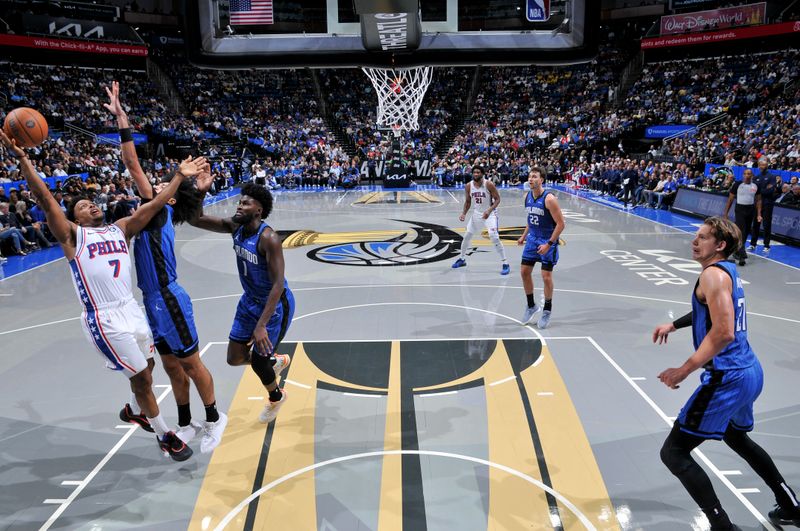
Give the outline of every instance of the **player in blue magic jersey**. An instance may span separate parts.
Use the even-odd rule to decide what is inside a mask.
[[[552,272],[558,260],[559,237],[566,225],[557,200],[553,194],[543,188],[545,173],[541,167],[534,167],[529,170],[528,179],[529,190],[525,197],[525,205],[527,221],[524,231],[517,243],[525,246],[523,251],[520,271],[527,302],[526,310],[522,319],[523,324],[529,323],[540,308],[535,304],[532,272],[536,262],[541,262],[544,297],[544,307],[537,323],[539,328],[548,328],[552,309],[553,285]]]
[[[226,415],[217,410],[212,376],[200,358],[198,350],[198,337],[193,317],[193,310],[190,297],[177,281],[177,266],[174,248],[175,232],[173,225],[183,223],[196,216],[211,180],[207,166],[197,180],[200,190],[190,181],[184,181],[176,193],[137,236],[133,246],[138,286],[142,292],[147,319],[165,370],[169,376],[178,409],[178,427],[175,431],[178,437],[186,443],[202,432],[201,453],[209,453],[220,443],[227,421]],[[109,98],[106,108],[116,117],[120,131],[122,160],[133,178],[143,202],[149,202],[157,194],[163,193],[168,183],[161,182],[152,187],[141,167],[131,135],[129,121],[119,99],[119,84],[114,82],[110,90],[106,88]],[[192,420],[190,408],[190,380],[194,382],[205,407],[206,420],[203,424]],[[132,401],[119,413],[123,421],[135,420],[136,403]]]
[[[658,326],[653,333],[653,342],[666,342],[668,334],[680,328],[692,326],[695,353],[680,367],[667,369],[658,378],[673,390],[694,371],[703,367],[700,385],[683,408],[661,450],[661,460],[681,482],[709,519],[712,530],[740,529],[731,523],[720,502],[707,475],[689,453],[707,439],[721,439],[750,465],[776,495],[777,507],[768,514],[773,523],[780,525],[800,525],[800,504],[767,453],[747,435],[754,425],[753,404],[763,388],[763,370],[748,341],[746,305],[742,283],[734,264],[725,260],[740,248],[742,237],[740,230],[727,218],[708,218],[698,230],[692,244],[693,258],[704,266],[693,292],[691,312],[675,321]]]
[[[254,372],[258,375],[269,394],[269,399],[258,419],[263,423],[268,423],[275,419],[280,408],[286,401],[286,392],[277,385],[276,375],[289,365],[288,355],[274,355],[275,364],[270,358],[287,332],[294,313],[294,299],[284,275],[284,262],[281,239],[277,233],[263,221],[270,214],[273,204],[272,196],[266,188],[251,183],[242,187],[240,200],[234,216],[230,218],[219,218],[202,214],[190,223],[196,226],[211,231],[232,234],[239,276],[244,292],[240,299],[229,337],[227,360],[230,365],[250,364]]]

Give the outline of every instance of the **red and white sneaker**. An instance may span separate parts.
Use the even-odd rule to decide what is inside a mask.
[[[274,365],[273,364],[273,369],[276,375],[277,376],[290,365],[291,359],[289,355],[285,355],[275,354],[274,357],[276,361]]]

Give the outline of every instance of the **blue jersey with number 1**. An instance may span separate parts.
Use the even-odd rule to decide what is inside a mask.
[[[546,207],[545,202],[547,196],[549,192],[545,191],[537,198],[535,198],[532,191],[529,191],[525,199],[525,206],[527,214],[528,238],[548,240],[552,237],[556,224],[550,212]]]
[[[747,320],[744,290],[735,264],[729,262],[721,261],[708,267],[717,267],[723,270],[731,277],[732,285],[732,301],[734,312],[734,339],[706,364],[707,369],[725,370],[750,367],[756,360],[755,354],[749,344],[747,333]],[[693,320],[693,339],[695,348],[697,350],[711,328],[712,324],[708,306],[697,299],[696,291],[699,284],[698,279],[692,298]]]
[[[241,226],[233,233],[233,246],[237,259],[237,266],[242,287],[245,295],[258,301],[265,301],[269,295],[273,285],[269,270],[268,259],[257,250],[261,234],[270,226],[263,222],[255,233],[245,236],[245,226]],[[288,283],[284,279],[284,288],[288,287]]]

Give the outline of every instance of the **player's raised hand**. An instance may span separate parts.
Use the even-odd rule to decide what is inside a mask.
[[[663,344],[667,343],[668,339],[668,334],[676,330],[673,323],[666,323],[660,325],[656,327],[653,333],[652,339],[654,343]]]
[[[119,97],[119,84],[117,81],[113,81],[110,90],[109,87],[104,87],[109,99],[109,103],[104,103],[103,105],[112,115],[117,116],[125,114],[125,112],[121,105]]]
[[[2,128],[0,128],[0,142],[10,154],[14,155],[17,158],[21,158],[26,157],[26,153],[21,147],[17,146],[16,141],[12,139],[6,135]]]
[[[198,191],[205,193],[209,190],[213,181],[213,177],[211,173],[211,169],[210,165],[207,161],[203,167],[201,173],[197,176],[195,184]]]
[[[186,178],[195,176],[200,174],[206,162],[205,157],[201,157],[193,158],[190,156],[180,163],[177,175],[182,175]]]

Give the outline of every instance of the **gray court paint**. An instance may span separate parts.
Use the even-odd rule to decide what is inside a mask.
[[[489,502],[489,467],[471,462],[421,457],[420,461],[423,480],[427,526],[428,531],[450,531],[454,529],[469,531],[485,531],[488,524]],[[427,451],[444,451],[489,460],[485,387],[480,386],[459,390],[453,394],[447,394],[415,395],[414,399],[419,449]]]
[[[685,280],[657,265],[651,263],[628,251],[615,249],[613,250],[604,250],[599,253],[643,278],[644,278],[658,286],[666,284],[671,285],[687,285],[689,282]]]
[[[384,450],[385,417],[387,402],[386,396],[351,396],[341,392],[318,389],[316,393],[315,426],[313,438],[315,464],[345,455]],[[318,529],[327,527],[338,530],[377,530],[381,488],[382,466],[373,460],[343,462],[330,467],[322,468],[315,472],[315,488]],[[347,478],[357,478],[349,482]]]
[[[14,437],[2,443],[1,483],[6,486],[0,518],[1,529],[11,516],[17,529],[37,529],[55,509],[40,503],[47,498],[64,498],[73,487],[63,488],[60,481],[82,479],[119,438],[115,415],[128,396],[125,383],[102,367],[102,360],[87,346],[76,323],[67,322],[2,336],[4,356],[0,356],[0,387],[6,400],[0,402],[0,433]],[[690,333],[671,337],[668,346],[653,348],[649,337],[654,325],[688,311],[688,305],[663,301],[689,301],[691,286],[656,286],[599,255],[600,250],[663,249],[688,259],[691,234],[675,235],[673,229],[560,193],[558,198],[563,207],[597,221],[578,225],[568,220],[561,260],[555,274],[555,287],[664,299],[651,301],[557,290],[552,325],[546,332],[555,336],[592,336],[634,376],[648,377],[642,386],[667,413],[675,416],[694,385],[671,391],[654,379],[660,370],[680,363],[690,355]],[[453,272],[447,262],[407,268],[362,268],[357,275],[304,259],[308,247],[286,251],[288,280],[293,288],[314,288],[361,284],[371,288],[297,292],[297,316],[338,306],[391,301],[426,301],[478,307],[519,318],[524,304],[517,273],[521,247],[506,247],[513,274],[500,278],[494,252],[474,256],[467,267]],[[71,529],[102,524],[103,529],[187,527],[206,464],[199,454],[183,467],[160,459],[149,434],[136,433],[87,489],[69,508],[53,528]],[[530,331],[502,318],[492,322],[473,311],[420,306],[385,306],[334,312],[294,322],[286,340],[494,337],[530,337]],[[771,453],[790,485],[800,486],[797,446],[800,431],[800,398],[795,391],[800,372],[795,323],[750,317],[750,340],[765,368],[766,387],[756,404],[756,430],[752,436]],[[364,211],[336,204],[337,194],[279,194],[269,223],[280,229],[308,229],[322,232],[397,229],[389,219],[416,219],[456,228],[461,207],[444,191],[431,193],[449,202],[444,206],[407,205]],[[238,299],[229,294],[240,293],[231,241],[222,237],[209,243],[177,242],[179,280],[193,298],[226,296],[194,305],[201,342],[226,340]],[[75,316],[80,311],[64,263],[55,263],[3,282],[3,291],[15,294],[0,304],[0,322],[4,331]],[[800,281],[799,270],[754,257],[741,272],[752,284],[745,289],[749,311],[798,318],[798,286],[785,283]],[[638,410],[636,395],[624,394],[622,405],[599,388],[586,388],[598,408],[590,411],[575,403],[588,434],[601,423],[609,432],[619,421],[619,438],[634,437],[651,426],[644,416],[640,427],[626,412]],[[641,503],[631,516],[644,521],[671,523],[662,530],[688,528],[688,522],[662,513],[654,490],[681,491],[667,471],[658,476],[659,457],[650,453],[653,485],[628,484],[623,490],[641,492]],[[741,488],[758,487],[762,492],[746,495],[762,512],[771,508],[771,494],[723,444],[709,444],[703,451],[722,469],[741,469],[744,475],[731,478]],[[203,358],[215,378],[218,403],[227,410],[244,369],[226,365],[224,346],[215,347]],[[521,190],[501,189],[503,227],[524,223]],[[570,377],[588,371],[581,364],[583,350],[568,349],[555,356],[563,378],[575,389]],[[132,481],[141,485],[144,495],[114,508],[103,492]],[[721,489],[726,506],[748,529],[756,529],[746,510]],[[178,227],[178,238],[192,240],[218,237],[187,226]],[[46,443],[47,456],[39,466],[25,450]],[[214,215],[232,215],[235,199],[209,208]],[[691,500],[683,497],[673,504],[684,515],[694,516]],[[600,450],[600,470],[622,466]],[[176,420],[172,398],[166,399],[164,410],[169,424]],[[159,367],[153,375],[157,384],[169,383]],[[192,390],[193,414],[200,418],[199,399]],[[655,441],[666,435],[665,425],[652,433]],[[509,289],[478,288],[475,284],[505,286]],[[536,271],[537,298],[541,293],[541,278]],[[618,377],[606,385],[624,388]],[[426,284],[418,287],[390,287],[396,284]],[[462,283],[463,289],[435,286]],[[637,480],[634,468],[628,481]]]

